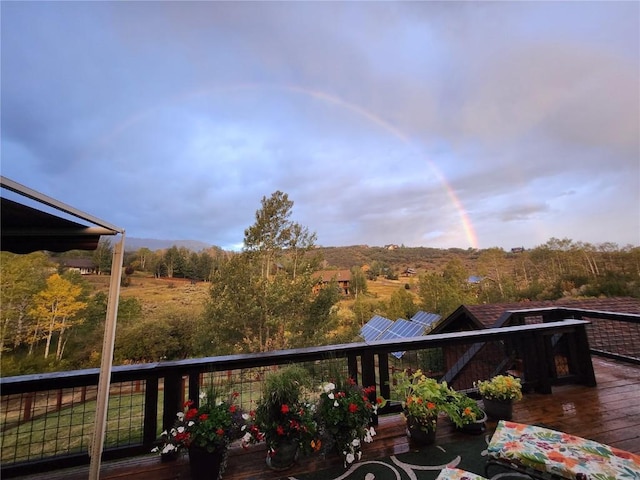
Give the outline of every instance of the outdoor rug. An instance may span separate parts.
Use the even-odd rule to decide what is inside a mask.
[[[375,460],[365,460],[355,463],[348,469],[336,467],[304,475],[285,477],[291,480],[434,480],[445,466],[455,467],[475,473],[483,475],[486,461],[486,451],[489,439],[486,435],[470,437],[464,441],[442,445],[433,445],[403,454],[396,455]]]

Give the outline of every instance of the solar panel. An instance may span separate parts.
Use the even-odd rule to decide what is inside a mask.
[[[425,326],[419,323],[409,321],[402,319],[397,319],[389,329],[382,333],[378,339],[379,340],[389,339],[406,338],[421,336],[423,335],[426,328]],[[399,359],[403,356],[405,352],[391,352],[392,355]]]
[[[394,322],[384,317],[376,315],[369,320],[360,330],[360,334],[364,339],[366,341],[372,341],[378,339],[378,337],[390,327],[392,326]]]
[[[424,333],[425,326],[419,323],[409,321],[401,319],[397,319],[389,329],[384,332],[376,340],[380,340],[400,338],[408,338],[420,336]]]
[[[433,324],[441,319],[441,316],[437,314],[424,312],[425,311],[418,311],[411,319],[412,323],[413,322],[419,323],[426,326],[432,326]]]

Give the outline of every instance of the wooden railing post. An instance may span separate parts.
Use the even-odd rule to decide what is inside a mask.
[[[579,370],[578,376],[579,376],[581,383],[587,386],[594,387],[597,385],[596,379],[591,356],[588,338],[586,329],[586,325],[581,325],[577,327],[573,336],[575,340],[575,364]]]
[[[181,386],[182,378],[181,374],[176,372],[172,372],[165,375],[164,380],[163,413],[163,429],[170,429],[173,425],[175,421],[177,413],[183,410],[183,402]]]
[[[143,435],[143,444],[148,447],[149,447],[155,442],[157,434],[158,398],[158,377],[146,379],[145,386],[145,399],[144,412]]]
[[[198,372],[191,372],[189,375],[189,384],[188,389],[189,395],[189,399],[193,401],[199,407],[200,384],[200,380],[201,374]]]

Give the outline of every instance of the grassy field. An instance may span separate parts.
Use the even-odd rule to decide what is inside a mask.
[[[156,313],[160,310],[169,308],[189,310],[191,314],[200,312],[205,302],[208,298],[209,284],[204,282],[192,283],[188,280],[175,278],[158,278],[133,275],[129,286],[121,288],[121,298],[136,297],[143,305],[143,314]],[[368,298],[380,301],[388,301],[393,293],[407,284],[411,285],[411,292],[415,294],[417,279],[413,277],[401,277],[397,280],[390,280],[382,278],[367,282]],[[108,292],[109,284],[109,276],[86,276],[86,279],[99,291]],[[340,309],[348,309],[354,300],[350,299],[343,299],[340,304]]]

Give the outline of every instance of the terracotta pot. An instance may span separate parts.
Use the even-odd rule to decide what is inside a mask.
[[[487,415],[491,418],[498,420],[511,420],[513,417],[513,401],[511,400],[505,401],[483,398],[484,409]]]

